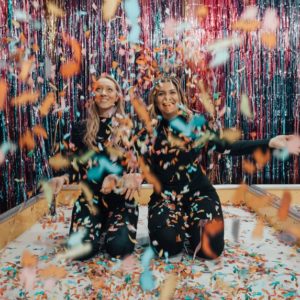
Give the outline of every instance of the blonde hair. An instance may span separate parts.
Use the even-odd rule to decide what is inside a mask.
[[[100,128],[100,125],[99,110],[94,100],[95,99],[91,100],[88,106],[87,112],[86,131],[83,139],[85,144],[91,149],[95,149],[96,144],[96,140],[97,134]],[[115,85],[118,95],[118,99],[119,97],[117,104],[116,114],[119,114],[123,116],[125,115],[123,99],[122,91],[120,86],[114,78],[110,76],[105,74],[100,77],[97,81],[92,83],[93,89],[95,89],[96,83],[99,79],[104,78],[111,80]]]
[[[158,115],[162,115],[157,106],[157,91],[160,83],[162,83],[171,82],[174,86],[179,96],[180,103],[187,107],[187,101],[185,97],[184,93],[180,85],[180,81],[177,78],[173,77],[162,77],[162,78],[155,82],[153,87],[150,92],[148,97],[149,101],[150,109],[150,117],[156,119]]]

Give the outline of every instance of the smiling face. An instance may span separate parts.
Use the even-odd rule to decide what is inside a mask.
[[[180,97],[176,88],[174,84],[170,81],[165,81],[167,82],[161,82],[156,88],[156,95],[155,104],[158,109],[162,115],[165,119],[169,120],[177,116],[178,112],[178,105],[181,101],[180,102]]]
[[[113,107],[115,107],[117,102],[120,98],[120,96],[116,87],[115,83],[111,80],[107,78],[100,78],[97,82],[95,86],[94,93],[95,91],[95,102],[100,112],[104,112],[111,109]]]

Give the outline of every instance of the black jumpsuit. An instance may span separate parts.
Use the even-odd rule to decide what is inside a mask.
[[[97,135],[97,146],[101,149],[99,153],[94,154],[92,158],[92,166],[87,164],[82,164],[77,160],[77,168],[72,167],[69,171],[70,181],[72,182],[81,180],[88,185],[93,194],[93,203],[97,210],[96,215],[91,211],[83,193],[79,197],[76,201],[73,208],[71,221],[70,234],[84,228],[85,234],[82,240],[83,243],[88,242],[92,244],[92,252],[81,259],[85,259],[91,257],[99,251],[100,247],[100,238],[103,233],[106,233],[105,242],[105,247],[107,252],[112,256],[123,256],[133,252],[135,244],[138,215],[138,207],[133,200],[125,200],[124,196],[113,192],[109,194],[103,194],[100,192],[104,178],[112,172],[106,168],[98,180],[91,180],[86,176],[91,168],[99,166],[105,160],[111,166],[118,171],[118,175],[122,176],[124,168],[123,158],[114,162],[110,161],[109,156],[103,144],[103,143],[111,138],[112,119],[101,119],[99,131]],[[88,151],[87,147],[84,145],[83,140],[86,128],[85,122],[75,124],[72,129],[71,140],[77,149],[77,157],[79,157]],[[101,160],[96,160],[101,156]]]
[[[157,128],[157,134],[155,140],[147,144],[149,151],[143,153],[145,161],[150,167],[152,172],[157,178],[161,184],[162,190],[160,194],[154,192],[151,197],[148,205],[149,209],[149,218],[148,225],[151,243],[157,252],[161,255],[165,252],[170,256],[177,254],[182,250],[185,237],[189,237],[190,247],[194,254],[201,258],[211,259],[215,258],[221,254],[224,248],[224,222],[220,200],[216,191],[206,176],[202,172],[199,161],[199,149],[195,149],[192,145],[188,145],[184,148],[172,145],[168,139],[169,132],[176,133],[167,120],[162,119]],[[230,151],[230,155],[238,155],[249,154],[259,147],[265,151],[268,147],[269,140],[243,141],[238,141],[231,144],[223,140],[215,139],[208,143],[208,147],[222,153]],[[139,151],[145,139],[141,137],[139,143]],[[182,116],[181,119],[186,121]]]

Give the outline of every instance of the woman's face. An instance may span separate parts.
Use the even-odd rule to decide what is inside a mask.
[[[156,99],[156,106],[159,110],[164,118],[169,120],[178,115],[178,105],[180,102],[180,98],[175,86],[172,82],[162,82],[157,86]]]
[[[119,98],[118,92],[117,90],[114,82],[107,78],[100,78],[97,82],[95,90],[95,102],[97,106],[100,111],[104,111],[109,109],[115,106]]]

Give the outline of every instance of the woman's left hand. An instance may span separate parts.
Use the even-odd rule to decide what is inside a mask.
[[[137,191],[139,194],[140,190],[140,187],[143,180],[141,174],[137,173],[131,173],[123,175],[122,179],[123,183],[123,190],[122,194],[125,194],[125,199],[127,199],[132,200],[135,192]]]
[[[300,154],[300,137],[296,135],[278,135],[270,140],[269,142],[269,146],[270,148],[279,149],[287,148],[289,153],[291,154],[298,155]]]

